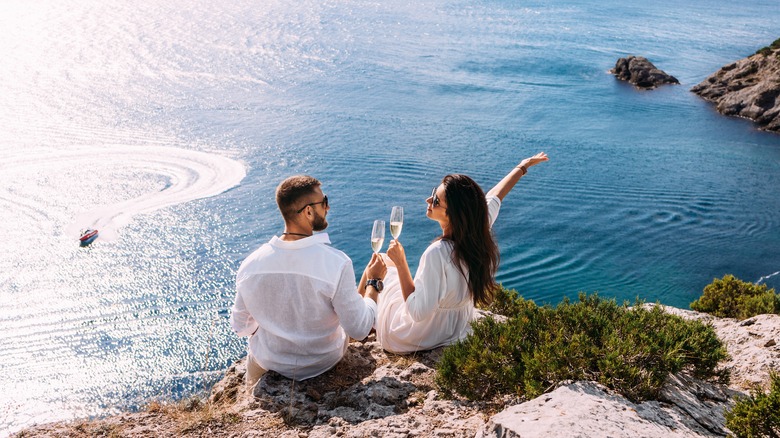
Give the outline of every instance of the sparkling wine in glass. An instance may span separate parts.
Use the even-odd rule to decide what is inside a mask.
[[[382,246],[384,241],[385,233],[385,221],[381,220],[375,220],[373,226],[371,238],[371,245],[374,253],[378,253]]]
[[[390,231],[393,237],[393,238],[397,240],[401,233],[403,225],[403,207],[399,206],[393,206],[392,209],[390,221]]]

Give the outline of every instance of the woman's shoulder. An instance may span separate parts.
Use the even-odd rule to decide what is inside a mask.
[[[438,239],[430,244],[423,253],[422,257],[425,258],[434,257],[449,258],[451,254],[452,250],[452,242],[448,240],[442,239]]]

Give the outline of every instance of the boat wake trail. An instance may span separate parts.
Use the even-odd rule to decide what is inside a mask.
[[[109,153],[111,160],[121,160],[123,166],[132,165],[147,172],[167,178],[169,184],[159,192],[147,193],[126,201],[100,207],[78,214],[72,223],[65,228],[65,234],[77,236],[81,230],[89,228],[100,230],[99,240],[114,241],[118,235],[118,229],[128,224],[135,215],[152,212],[170,206],[194,200],[215,196],[239,184],[246,174],[246,170],[243,164],[233,159],[210,153],[167,147],[134,148],[128,152],[121,151]]]
[[[246,168],[241,162],[216,154],[166,146],[126,146],[114,148],[83,147],[66,150],[41,149],[11,153],[0,162],[0,172],[29,175],[32,168],[45,179],[58,181],[59,185],[50,184],[48,194],[29,193],[8,189],[0,193],[0,203],[10,210],[21,211],[39,223],[48,223],[60,229],[69,237],[78,238],[83,229],[98,229],[100,240],[109,241],[117,239],[119,229],[129,223],[135,215],[152,212],[170,206],[217,195],[239,184],[246,175]],[[78,205],[86,205],[90,202],[100,202],[100,197],[82,199],[71,205],[70,213],[63,217],[55,213],[61,203],[57,198],[71,198],[74,191],[90,193],[100,187],[115,187],[115,198],[103,200],[108,204],[78,212]],[[158,182],[156,186],[145,182],[139,190],[127,192],[131,199],[121,200],[124,186],[133,187],[147,177]],[[57,227],[51,220],[57,217],[67,226]],[[30,182],[22,188],[29,191],[36,183]],[[18,180],[30,181],[25,175]],[[161,191],[153,189],[163,184]],[[75,179],[79,180],[75,188],[73,185]]]

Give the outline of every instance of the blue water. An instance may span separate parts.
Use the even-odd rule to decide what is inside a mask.
[[[780,8],[775,0],[739,4],[713,0],[696,2],[582,1],[536,2],[476,1],[387,2],[239,1],[229,4],[156,2],[153,6],[115,0],[63,5],[55,2],[9,3],[0,17],[0,124],[0,236],[9,249],[0,256],[0,386],[9,390],[0,399],[0,434],[36,422],[101,414],[140,407],[151,398],[176,398],[207,389],[225,367],[243,354],[244,341],[233,336],[227,322],[237,266],[246,255],[283,229],[272,195],[281,178],[303,172],[321,179],[331,202],[329,232],[334,245],[352,257],[358,272],[370,257],[369,236],[373,219],[388,219],[393,204],[405,207],[404,244],[412,265],[439,230],[424,214],[426,196],[447,172],[469,173],[487,190],[523,158],[544,150],[551,160],[532,169],[505,200],[495,229],[503,257],[497,280],[539,303],[555,303],[584,291],[631,301],[638,298],[686,308],[712,279],[730,273],[750,282],[780,271],[780,136],[757,131],[749,121],[724,117],[688,90],[723,65],[746,56],[780,37]],[[241,161],[248,172],[239,185],[218,195],[135,214],[114,241],[100,241],[84,251],[63,231],[80,212],[180,186],[190,164],[181,160],[175,173],[162,170],[148,146],[200,151]],[[606,73],[620,56],[644,55],[682,84],[641,92]],[[115,158],[117,152],[137,152],[136,159]],[[764,281],[772,287],[780,286],[779,274]],[[30,163],[18,151],[41,156]]]

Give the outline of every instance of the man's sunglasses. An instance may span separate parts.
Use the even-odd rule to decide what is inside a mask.
[[[434,187],[431,194],[432,202],[432,206],[435,207],[439,206],[440,205],[440,201],[438,197],[436,192],[438,187]]]
[[[319,202],[310,203],[305,205],[295,213],[298,214],[302,212],[306,207],[315,205],[319,204],[323,204],[324,208],[328,208],[329,204],[328,197],[329,196],[325,195],[323,200]]]

